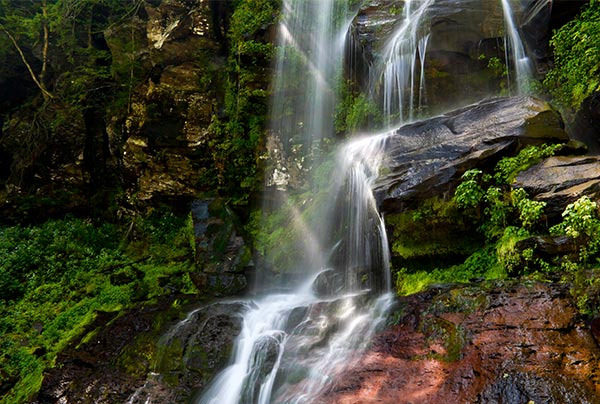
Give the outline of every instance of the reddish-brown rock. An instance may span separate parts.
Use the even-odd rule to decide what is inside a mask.
[[[589,325],[581,320],[568,292],[568,286],[536,283],[511,287],[464,287],[449,289],[435,289],[400,300],[399,321],[378,336],[369,350],[341,377],[322,402],[342,404],[391,403],[397,404],[456,403],[561,403],[600,403],[600,351],[592,336]]]

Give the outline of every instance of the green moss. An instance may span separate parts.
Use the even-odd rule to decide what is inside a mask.
[[[511,184],[519,173],[533,166],[541,161],[545,158],[553,155],[564,146],[560,144],[555,144],[553,145],[545,144],[538,146],[529,146],[520,151],[516,156],[503,158],[496,166],[495,171],[494,178],[498,184]]]
[[[95,330],[86,331],[95,318],[98,311],[111,312],[121,311],[139,303],[171,293],[172,289],[190,293],[196,292],[188,275],[194,268],[192,247],[190,243],[191,226],[188,216],[180,216],[171,212],[163,211],[145,219],[137,217],[132,225],[120,226],[107,223],[96,225],[88,221],[72,218],[50,221],[37,226],[16,226],[0,228],[0,281],[3,285],[0,298],[0,384],[17,381],[0,402],[13,404],[25,402],[40,386],[43,369],[52,365],[58,353],[70,344],[81,344],[93,337]],[[140,346],[140,352],[149,352],[149,346]],[[150,360],[140,357],[135,360]]]
[[[419,268],[423,270],[423,266],[436,267],[446,262],[448,266],[467,257],[482,244],[477,237],[473,237],[473,230],[470,224],[460,212],[454,202],[446,202],[439,199],[431,199],[422,203],[417,210],[386,216],[386,224],[393,229],[391,236],[392,259],[396,267]]]
[[[446,362],[454,362],[461,359],[464,346],[469,342],[465,331],[462,327],[458,326],[452,322],[439,317],[428,317],[421,322],[419,327],[421,332],[426,336],[426,339],[430,344],[439,343],[444,347],[444,352],[432,352],[429,357]]]

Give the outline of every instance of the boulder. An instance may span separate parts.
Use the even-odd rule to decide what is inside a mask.
[[[594,199],[600,198],[600,156],[557,156],[548,158],[518,175],[513,186],[523,188],[535,200],[548,203],[544,212],[551,217],[560,217],[566,206],[583,196],[588,196]]]
[[[515,153],[525,146],[547,143],[566,143],[568,138],[559,115],[549,104],[536,98],[522,96],[514,97],[492,98],[430,119],[403,126],[388,136],[383,166],[380,175],[375,184],[374,191],[381,210],[385,212],[399,212],[416,203],[432,197],[451,195],[464,172],[475,167],[482,169],[492,168],[501,158]]]

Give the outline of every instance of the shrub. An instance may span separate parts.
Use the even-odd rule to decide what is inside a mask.
[[[544,83],[558,102],[568,108],[577,110],[585,98],[600,90],[600,40],[600,0],[591,0],[580,15],[553,33],[550,43],[554,51],[554,67],[547,73]]]

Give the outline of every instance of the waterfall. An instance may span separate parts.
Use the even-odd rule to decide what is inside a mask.
[[[380,81],[383,88],[383,111],[389,125],[393,123],[400,124],[404,122],[413,120],[416,106],[420,106],[423,101],[425,85],[424,63],[429,36],[428,32],[427,10],[433,4],[434,0],[417,1],[413,0],[407,0],[402,10],[402,21],[389,40],[382,53],[382,64],[376,71],[375,81]],[[370,86],[375,88],[375,82]]]
[[[310,151],[312,144],[333,133],[333,122],[332,117],[335,105],[335,81],[342,65],[345,36],[353,16],[348,16],[347,2],[331,0],[284,0],[278,38],[278,55],[276,60],[270,118],[270,128],[282,140],[284,147],[288,148],[295,144],[304,146],[306,152]],[[334,20],[341,17],[342,21]]]
[[[323,269],[315,273],[313,268],[305,268],[313,275],[298,288],[289,293],[269,293],[247,305],[247,309],[243,315],[243,329],[235,344],[232,363],[216,377],[196,404],[226,404],[311,403],[335,384],[335,379],[367,345],[384,318],[392,300],[389,270],[389,256],[383,219],[377,210],[371,187],[378,174],[383,150],[388,134],[353,140],[339,149],[336,166],[341,174],[334,182],[329,211],[338,225],[331,232],[341,238],[336,244],[332,268]]]
[[[200,404],[256,404],[279,403],[296,404],[313,403],[333,386],[337,377],[367,345],[384,318],[391,303],[388,244],[382,217],[378,211],[371,187],[378,174],[387,134],[353,140],[339,148],[335,160],[335,168],[323,194],[328,195],[319,211],[325,213],[315,221],[320,225],[318,229],[311,228],[303,219],[299,208],[294,210],[292,223],[304,236],[301,245],[294,247],[304,252],[302,262],[296,263],[306,278],[298,287],[287,286],[286,293],[265,290],[246,307],[243,313],[242,330],[236,341],[230,365],[215,377],[196,402]],[[288,152],[297,146],[312,154],[321,139],[332,135],[336,84],[342,69],[346,34],[353,15],[342,1],[330,0],[284,0],[279,33],[279,54],[276,60],[270,129]]]
[[[507,65],[512,62],[513,71],[515,76],[514,81],[515,81],[518,95],[527,93],[528,87],[528,83],[532,76],[532,68],[524,48],[515,20],[514,14],[509,0],[501,0],[504,16],[506,33],[505,34],[505,47],[506,55],[505,57]],[[510,87],[510,69],[508,69],[509,73],[509,89]]]
[[[388,39],[376,56],[370,79],[370,87],[379,101],[388,126],[399,125],[415,120],[424,108],[428,107],[426,73],[427,62],[432,61],[435,68],[436,56],[428,57],[442,50],[467,52],[467,49],[443,48],[448,39],[440,35],[439,26],[454,24],[456,28],[465,22],[455,19],[458,14],[471,15],[473,19],[489,17],[481,14],[482,6],[473,0],[405,0],[402,14]],[[504,36],[505,60],[508,67],[507,71],[509,83],[508,88],[514,86],[519,94],[526,94],[528,81],[532,76],[532,67],[521,38],[516,21],[516,11],[520,15],[522,10],[511,7],[512,0],[500,0],[497,5],[504,22],[504,33],[497,33]],[[494,0],[490,0],[484,4],[491,13],[495,10]],[[539,3],[533,3],[538,11],[543,8]],[[480,20],[480,28],[487,22]]]

